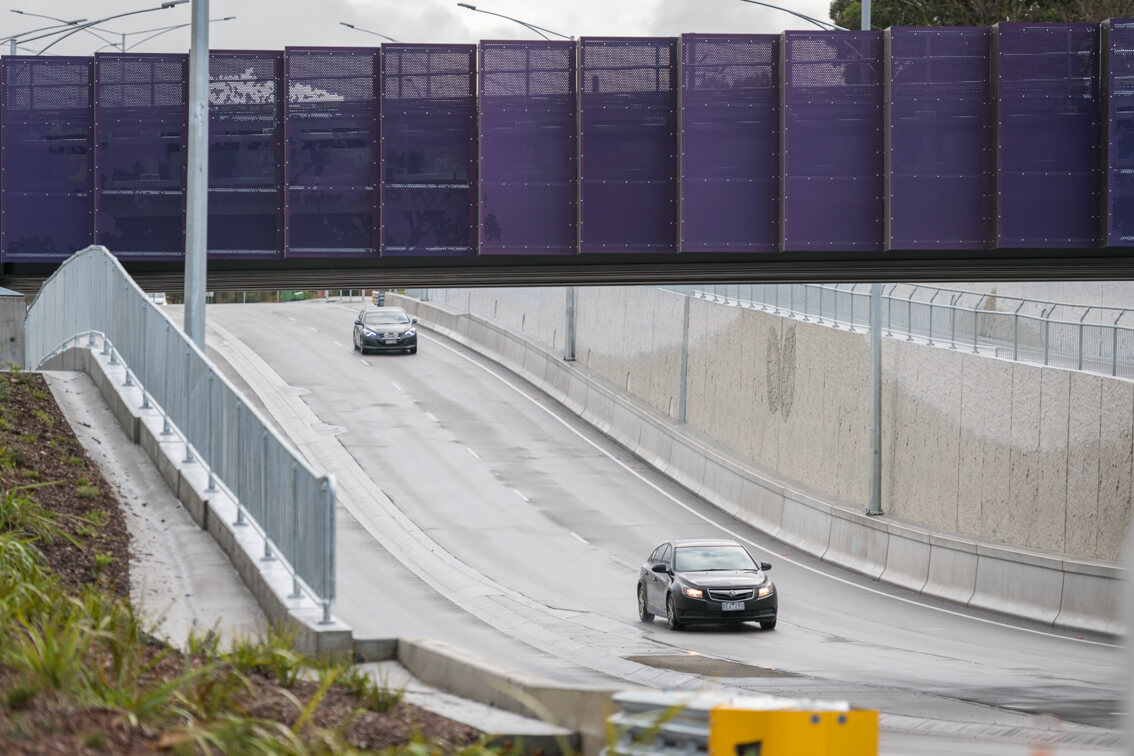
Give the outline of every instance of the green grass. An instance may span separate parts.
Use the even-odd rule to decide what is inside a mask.
[[[53,417],[43,410],[37,408],[32,410],[32,415],[44,425],[50,428],[53,426],[54,421]]]
[[[77,496],[82,499],[92,499],[97,498],[100,494],[100,489],[97,487],[89,485],[79,485],[75,491]]]
[[[45,392],[37,390],[32,390],[32,397],[37,400],[46,400],[48,396]]]

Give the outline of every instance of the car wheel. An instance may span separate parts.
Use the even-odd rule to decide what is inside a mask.
[[[777,619],[768,620],[762,621],[760,623],[761,628],[766,631],[774,630],[777,623]]]
[[[639,616],[642,622],[651,623],[654,619],[654,615],[647,610],[645,587],[639,583],[637,591],[637,597]]]
[[[676,610],[672,596],[667,596],[666,605],[666,614],[667,626],[672,630],[678,630],[682,627],[681,623],[677,621],[677,617]]]
[[[417,352],[417,347],[415,346],[411,348],[410,347],[409,352],[411,354],[416,354]]]
[[[354,351],[358,352],[361,351],[359,343],[357,340],[352,338],[352,345],[354,349]]]

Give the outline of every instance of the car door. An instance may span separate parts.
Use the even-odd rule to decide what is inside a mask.
[[[650,611],[655,614],[665,614],[665,600],[670,580],[670,576],[666,573],[653,571],[651,564],[650,579],[647,585],[647,597]],[[661,551],[654,564],[660,564],[669,565],[673,551],[671,544],[667,543],[661,547]]]

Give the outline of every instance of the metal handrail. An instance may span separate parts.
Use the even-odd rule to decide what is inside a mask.
[[[960,345],[971,353],[1134,379],[1134,327],[1122,327],[1118,323],[1129,310],[1013,297],[915,284],[895,284],[883,293],[883,309],[886,314],[885,335],[955,349]],[[856,306],[856,299],[869,299],[869,293],[857,291],[857,286],[837,284],[755,284],[751,285],[666,287],[673,291],[729,305],[772,310],[775,302],[791,301],[791,308],[774,308],[780,314],[851,331],[869,330],[868,306]],[[1054,317],[1061,311],[1067,312],[1067,317]],[[1005,310],[1000,307],[1006,303],[1015,307]],[[790,290],[786,295],[779,290],[785,286]]]
[[[186,445],[186,464],[201,463],[208,472],[208,492],[223,486],[237,504],[236,527],[250,526],[264,538],[264,560],[279,560],[293,577],[293,598],[306,593],[323,607],[323,623],[331,622],[330,609],[335,596],[335,487],[332,475],[319,475],[166,315],[135,283],[120,263],[103,247],[91,246],[71,256],[45,281],[25,316],[25,364],[36,369],[48,359],[71,346],[96,350],[96,336],[102,339],[102,352],[112,364],[124,363],[126,370],[124,385],[138,385],[142,391],[141,408],[159,411],[163,421],[162,436],[180,437]]]

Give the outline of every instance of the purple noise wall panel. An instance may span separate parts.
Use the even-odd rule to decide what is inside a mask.
[[[707,35],[690,34],[682,36],[680,194],[681,198],[680,251],[745,252],[776,252],[779,244],[779,142],[780,138],[779,89],[779,35]]]
[[[283,252],[283,123],[282,117],[283,55],[278,52],[211,51],[209,93],[209,200],[208,247],[210,256],[280,256]]]
[[[882,250],[884,237],[883,112],[883,32],[789,32],[784,32],[783,151],[782,249],[793,251],[837,250],[854,251]]]
[[[187,145],[188,55],[99,53],[94,60],[95,197],[96,241],[124,259],[147,259],[184,256]]]
[[[1099,24],[1086,23],[1062,24],[1001,23],[994,30],[997,107],[996,135],[997,247],[1094,247],[1100,237],[1100,149]]]
[[[991,37],[987,27],[948,27],[944,28],[894,28],[889,31],[889,98],[886,124],[888,131],[888,182],[887,249],[988,249],[995,243],[992,145],[993,107],[989,73]]]
[[[376,48],[315,48],[297,47],[284,49],[287,101],[285,105],[285,253],[289,256],[364,257],[378,255],[377,235],[379,226],[377,188],[378,160],[378,101],[375,90],[378,71],[378,52]]]
[[[382,46],[381,114],[382,124],[382,254],[392,256],[461,256],[477,254],[477,151],[476,45],[386,44]]]
[[[675,252],[677,241],[677,38],[583,38],[580,42],[580,138],[581,142],[580,251],[594,253]]]
[[[1107,193],[1103,206],[1106,217],[1103,229],[1107,246],[1134,246],[1134,19],[1114,19],[1109,22],[1104,39],[1108,39],[1107,60],[1107,140],[1106,149]]]
[[[0,208],[0,248],[5,262],[59,262],[92,242],[94,226],[91,189],[93,164],[91,80],[94,62],[91,57],[4,57],[0,65]]]
[[[577,112],[575,44],[568,41],[482,41],[480,49],[480,106],[479,246],[480,254],[574,254],[577,250]]]

